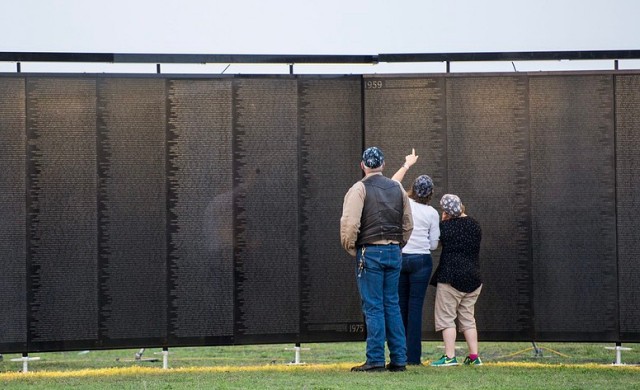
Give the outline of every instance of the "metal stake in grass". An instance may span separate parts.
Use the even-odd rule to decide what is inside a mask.
[[[285,348],[285,350],[294,350],[295,352],[294,359],[295,360],[287,364],[292,365],[303,365],[307,363],[301,362],[300,361],[300,351],[303,350],[310,350],[310,348],[302,348],[300,347],[300,343],[296,343],[294,348]]]

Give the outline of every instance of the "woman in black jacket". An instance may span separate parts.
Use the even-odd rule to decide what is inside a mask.
[[[437,285],[434,316],[435,320],[436,331],[442,331],[442,335],[445,346],[445,354],[438,360],[430,365],[435,366],[448,366],[459,365],[455,355],[456,328],[455,319],[459,324],[459,331],[463,333],[469,349],[469,353],[463,364],[472,365],[483,364],[478,356],[478,341],[476,325],[474,314],[474,307],[482,288],[479,261],[480,244],[482,235],[479,223],[464,212],[464,207],[459,197],[451,194],[445,194],[439,203],[442,209],[442,220],[440,224],[440,243],[442,247],[439,265],[431,281],[431,285]]]

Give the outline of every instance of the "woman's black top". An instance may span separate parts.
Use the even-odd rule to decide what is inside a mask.
[[[479,263],[480,244],[482,235],[479,223],[469,216],[440,221],[440,243],[442,248],[439,265],[431,280],[432,285],[439,283],[447,283],[457,290],[462,292],[469,293],[474,291],[482,284]]]

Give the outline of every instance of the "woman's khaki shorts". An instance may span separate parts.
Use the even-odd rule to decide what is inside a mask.
[[[449,284],[438,283],[436,292],[434,316],[435,318],[435,328],[436,332],[440,331],[447,328],[456,328],[455,320],[458,319],[460,333],[470,329],[476,328],[474,313],[474,306],[482,289],[482,285],[474,291],[470,293],[466,293],[458,291]]]

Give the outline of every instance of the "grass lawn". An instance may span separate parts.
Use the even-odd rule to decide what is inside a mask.
[[[0,366],[0,389],[67,389],[71,388],[94,389],[116,388],[133,389],[398,389],[465,389],[640,389],[640,344],[624,344],[633,350],[622,352],[622,365],[614,365],[615,351],[606,349],[614,344],[572,343],[544,343],[536,345],[543,353],[536,354],[531,343],[481,343],[481,356],[485,364],[479,367],[428,367],[428,361],[437,359],[442,353],[442,342],[423,342],[424,366],[410,366],[406,372],[350,373],[349,368],[364,361],[364,342],[353,343],[327,343],[302,345],[301,358],[302,365],[290,364],[294,358],[293,346],[283,344],[216,347],[187,347],[170,349],[168,370],[162,369],[162,357],[159,349],[147,349],[142,358],[157,361],[135,360],[135,350],[79,351],[30,354],[41,359],[29,363],[29,373],[21,373],[22,363],[10,360],[21,356],[16,354],[5,354]],[[459,356],[464,357],[464,343],[459,343],[460,348]]]

